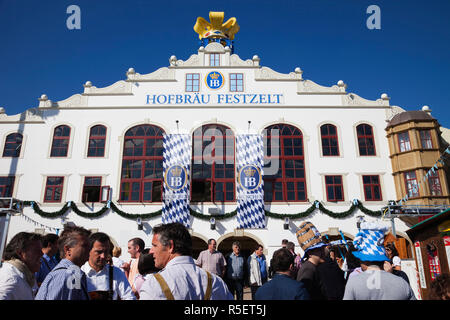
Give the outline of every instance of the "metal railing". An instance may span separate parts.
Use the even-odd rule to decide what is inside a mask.
[[[5,213],[5,212],[10,213],[19,213],[23,211],[23,201],[10,197],[0,197],[0,212]]]
[[[381,210],[386,213],[384,215],[385,218],[391,218],[409,216],[418,216],[416,217],[424,216],[435,215],[440,213],[449,209],[450,207],[449,205],[401,205],[391,204]]]

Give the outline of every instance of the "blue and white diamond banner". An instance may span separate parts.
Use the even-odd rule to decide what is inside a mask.
[[[263,174],[264,155],[263,152],[263,138],[261,135],[249,134],[237,136],[236,145],[236,156],[238,176],[237,179],[237,212],[238,228],[266,228],[264,205]]]
[[[190,185],[190,172],[191,150],[191,136],[182,134],[165,134],[163,142],[163,166],[164,174],[162,220],[163,224],[178,222],[189,228],[190,226],[189,195]]]

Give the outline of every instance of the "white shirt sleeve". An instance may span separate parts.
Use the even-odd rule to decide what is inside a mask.
[[[116,293],[120,296],[121,300],[136,300],[136,297],[132,291],[131,287],[124,273],[118,268],[116,268],[114,274],[115,280],[117,285],[116,292]]]

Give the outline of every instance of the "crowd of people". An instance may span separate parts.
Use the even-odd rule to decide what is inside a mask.
[[[406,273],[401,270],[401,261],[394,244],[383,244],[385,229],[375,224],[363,223],[354,241],[339,245],[325,240],[311,223],[305,222],[300,225],[296,235],[304,255],[295,253],[295,243],[283,240],[280,248],[275,251],[269,262],[264,255],[264,247],[259,243],[249,257],[243,256],[239,241],[232,242],[232,252],[225,256],[217,250],[216,239],[208,239],[208,248],[200,253],[197,259],[192,258],[192,241],[189,231],[180,223],[163,224],[154,227],[150,249],[145,247],[144,239],[137,238],[130,239],[127,245],[131,260],[127,262],[121,259],[121,249],[113,244],[107,234],[100,232],[92,233],[84,228],[76,226],[66,226],[60,235],[50,234],[43,236],[35,233],[21,232],[15,235],[6,246],[0,270],[0,300],[206,300],[244,300],[244,288],[250,287],[252,300],[412,300],[416,297],[412,290]],[[431,285],[433,299],[450,299],[449,274],[442,274]]]

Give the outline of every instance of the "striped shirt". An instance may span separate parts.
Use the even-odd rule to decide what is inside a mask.
[[[218,251],[214,251],[212,254],[208,249],[201,252],[199,256],[195,262],[195,264],[203,269],[220,277],[222,277],[224,271],[227,264],[226,260],[222,253]]]
[[[77,266],[67,259],[62,259],[60,263],[48,274],[41,286],[34,300],[89,300],[89,296],[87,290],[87,282],[85,273]]]

